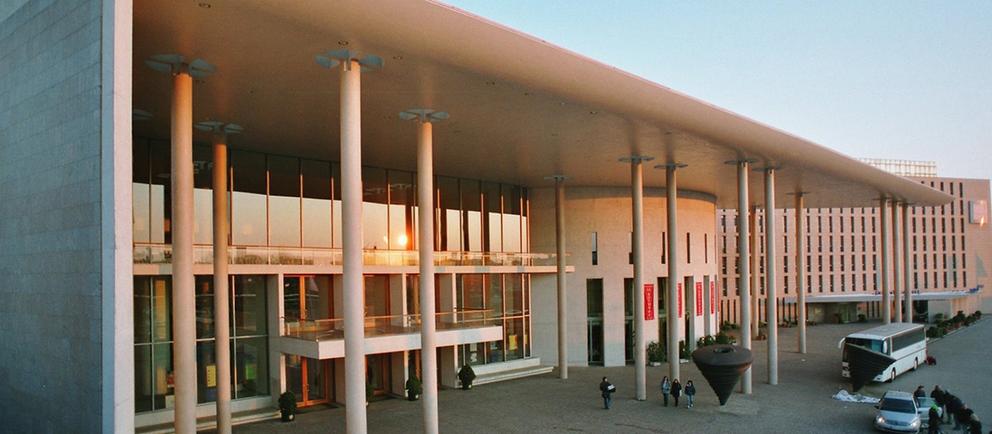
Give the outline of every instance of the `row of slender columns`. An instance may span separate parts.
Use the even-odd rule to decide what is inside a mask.
[[[737,166],[738,186],[738,214],[737,218],[738,236],[738,250],[739,254],[738,265],[740,273],[738,291],[740,299],[741,345],[746,349],[750,350],[752,346],[751,340],[752,336],[751,329],[751,258],[749,245],[750,241],[751,217],[749,201],[748,174],[750,162],[746,160],[735,161]],[[741,392],[745,394],[752,394],[752,371],[750,365],[743,374],[741,381]]]
[[[796,237],[795,250],[795,277],[797,297],[798,322],[798,350],[800,354],[807,354],[807,335],[806,324],[807,320],[806,307],[806,297],[807,289],[805,279],[805,251],[804,247],[805,237],[803,219],[805,212],[805,194],[799,191],[795,195],[795,212],[794,221]]]
[[[911,323],[913,320],[912,295],[912,287],[910,284],[912,271],[910,267],[910,250],[909,217],[908,204],[903,203],[902,208],[902,217],[903,223],[902,230],[903,248],[902,252],[903,266],[904,298],[904,317],[907,322]]]
[[[768,168],[764,170],[765,186],[765,216],[764,223],[765,227],[766,297],[766,320],[768,332],[768,348],[767,352],[768,360],[768,382],[772,385],[778,385],[778,332],[777,309],[776,246],[777,234],[776,230],[775,205],[775,169]]]
[[[900,259],[901,253],[900,242],[900,229],[902,222],[900,221],[901,215],[899,211],[899,203],[896,201],[892,201],[892,248],[893,292],[893,299],[895,318],[895,322],[902,322],[901,296],[900,289],[904,284],[900,270],[901,266]]]
[[[631,168],[632,222],[633,291],[634,299],[634,342],[636,400],[646,400],[646,337],[644,331],[645,324],[644,313],[645,308],[642,293],[644,284],[643,271],[643,161],[650,161],[652,157],[635,156],[630,158]]]

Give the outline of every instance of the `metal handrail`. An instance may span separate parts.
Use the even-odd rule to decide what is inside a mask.
[[[283,324],[284,335],[305,340],[316,341],[340,339],[344,339],[344,331],[343,318],[332,318],[311,320],[307,319],[297,319],[297,321],[288,321],[289,317],[284,317]],[[438,330],[448,330],[487,327],[499,325],[501,317],[492,315],[492,309],[462,309],[435,313],[435,325]],[[421,314],[406,314],[404,315],[392,315],[364,317],[365,337],[416,333],[420,331],[421,321]]]

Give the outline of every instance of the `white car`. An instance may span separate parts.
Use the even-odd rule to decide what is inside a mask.
[[[907,433],[918,433],[921,427],[921,419],[918,413],[918,406],[912,394],[906,392],[896,391],[887,391],[877,406],[879,410],[875,418],[874,427],[879,430],[888,432]]]

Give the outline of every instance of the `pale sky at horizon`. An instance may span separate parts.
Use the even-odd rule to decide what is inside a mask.
[[[937,161],[939,176],[992,179],[992,1],[913,2],[899,1],[746,2],[534,0],[444,0],[450,4],[733,111],[852,156]]]

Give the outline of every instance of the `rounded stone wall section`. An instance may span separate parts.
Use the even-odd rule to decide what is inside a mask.
[[[634,291],[634,300],[625,302],[627,279],[633,279],[633,267],[630,262],[632,221],[630,189],[621,187],[569,187],[566,183],[564,208],[567,264],[575,269],[567,275],[569,364],[579,366],[590,364],[623,366],[630,351],[625,348],[632,311],[626,304],[643,299],[638,291]],[[690,191],[678,191],[678,251],[679,271],[682,276],[682,315],[679,320],[684,340],[686,335],[686,314],[693,315],[693,333],[689,338],[692,342],[701,337],[718,333],[719,293],[716,226],[717,210],[713,195]],[[654,285],[655,318],[645,322],[647,342],[666,340],[662,332],[665,306],[660,303],[667,291],[663,284],[667,277],[667,200],[664,188],[645,188],[644,193],[644,283]],[[554,275],[535,275],[532,280],[533,336],[534,354],[544,360],[557,360],[557,335],[556,284]],[[553,188],[530,188],[531,252],[555,252],[555,209]],[[698,310],[693,306],[696,298],[702,301]],[[590,336],[601,331],[603,337]]]

